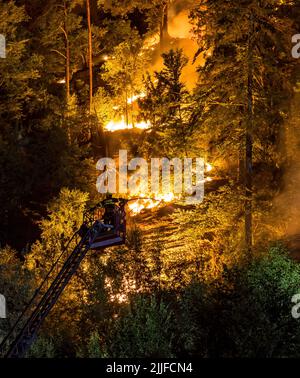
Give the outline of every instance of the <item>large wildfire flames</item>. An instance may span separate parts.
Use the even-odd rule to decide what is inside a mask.
[[[147,198],[147,195],[141,194],[139,198],[129,202],[128,206],[131,214],[136,215],[140,213],[144,210],[147,209],[151,209],[173,202],[176,198],[174,194],[172,193],[168,193],[164,194],[157,195],[153,198]]]
[[[169,204],[177,200],[180,200],[180,196],[170,192],[169,193],[157,194],[152,197],[144,193],[140,193],[139,198],[133,200],[129,202],[128,207],[130,211],[130,214],[134,216],[139,214],[144,210],[148,210],[161,207],[165,205]],[[213,171],[213,166],[209,163],[205,163],[205,172],[207,173]],[[211,182],[213,179],[207,176],[204,181],[207,182]]]
[[[140,94],[134,95],[128,98],[127,101],[128,104],[132,104],[139,99],[144,98],[147,96],[146,93],[142,92]]]
[[[168,193],[166,193],[151,195],[144,193],[139,193],[139,198],[135,198],[130,201],[128,205],[129,210],[131,215],[135,216],[140,213],[144,210],[148,209],[148,210],[161,207],[165,205],[173,202],[181,197],[171,192]],[[111,120],[105,127],[105,131],[112,132],[120,130],[126,130],[136,128],[145,130],[151,127],[150,121],[146,122],[145,121],[133,124],[125,122],[124,115],[121,120],[117,121]],[[141,98],[145,98],[146,94],[142,92],[127,99],[127,103],[131,104]],[[213,168],[212,164],[206,163],[205,171],[210,172]],[[211,177],[206,177],[205,182],[213,181]]]
[[[148,129],[152,126],[151,125],[149,121],[145,121],[133,123],[131,122],[126,122],[124,115],[123,117],[122,115],[121,120],[112,120],[106,124],[105,129],[106,131],[111,132],[122,130],[127,130],[135,128],[143,130]],[[139,99],[146,97],[146,94],[143,92],[140,93],[132,96],[127,99],[127,103],[128,105],[132,105],[134,103]]]
[[[169,28],[167,41],[164,41],[163,47],[162,47],[159,33],[149,36],[144,42],[143,48],[140,54],[144,55],[147,51],[152,50],[152,61],[151,66],[148,67],[148,71],[152,73],[162,67],[162,59],[161,54],[169,49],[182,48],[186,56],[189,57],[189,65],[183,69],[183,81],[186,82],[187,86],[192,88],[194,84],[196,76],[194,72],[193,60],[198,47],[193,41],[191,32],[192,26],[190,23],[188,18],[189,10],[185,9],[177,13],[175,7],[171,7],[169,11]],[[151,128],[150,121],[145,120],[140,122],[129,121],[130,117],[125,117],[123,114],[122,118],[110,120],[104,127],[105,131],[109,132],[113,132],[122,130],[139,129],[143,130]],[[136,106],[137,100],[147,97],[145,92],[139,92],[141,93],[136,93],[127,98],[127,106]],[[118,110],[120,105],[114,107],[114,110]],[[109,59],[106,55],[105,60]]]
[[[127,130],[135,128],[145,130],[145,129],[149,129],[151,125],[150,122],[145,122],[145,121],[132,124],[133,123],[127,123],[124,118],[123,116],[122,119],[118,121],[111,120],[105,127],[105,130],[109,132],[112,132],[120,130]]]
[[[188,18],[189,11],[185,10],[178,13],[172,7],[169,16],[171,21],[169,23],[169,39],[168,46],[164,46],[165,50],[168,48],[174,48],[173,43],[178,47],[183,48],[185,53],[189,58],[192,63],[195,54],[197,50],[197,46],[192,43],[191,34],[191,25]],[[144,210],[148,210],[161,207],[181,199],[182,197],[171,192],[169,193],[154,194],[144,193],[139,193],[138,198],[134,197],[128,204],[130,215],[134,216],[140,213]],[[113,132],[123,130],[137,129],[146,130],[151,128],[151,122],[145,120],[141,122],[128,121],[123,114],[122,119],[111,120],[105,125],[104,129],[108,132]],[[160,38],[159,33],[147,38],[144,44],[144,51],[153,50],[153,58],[151,72],[162,67],[162,61],[161,54],[163,51],[160,42]],[[127,105],[132,106],[136,106],[138,100],[146,97],[146,93],[142,92],[133,95],[127,98]],[[193,81],[191,77],[191,69],[185,69],[185,78],[188,83]],[[206,163],[205,169],[206,173],[211,172],[213,168],[212,164]],[[205,182],[209,182],[214,180],[206,175]],[[118,110],[121,106],[116,106],[113,110]],[[159,51],[159,58],[155,57]]]

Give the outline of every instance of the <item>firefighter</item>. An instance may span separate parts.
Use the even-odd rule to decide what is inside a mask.
[[[107,225],[111,225],[115,226],[115,214],[116,204],[118,201],[118,199],[114,198],[113,198],[111,194],[108,194],[106,198],[102,203],[104,210],[105,208],[104,217],[104,224]]]

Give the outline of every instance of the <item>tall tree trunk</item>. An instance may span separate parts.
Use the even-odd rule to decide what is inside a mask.
[[[68,30],[68,14],[67,1],[65,0],[63,2],[64,18],[63,27],[61,26],[62,31],[63,31],[65,42],[65,76],[66,98],[66,108],[67,106],[66,118],[68,118],[68,109],[70,101],[70,44]],[[71,134],[69,125],[67,120],[67,131],[68,141],[70,145],[71,143]]]
[[[160,28],[160,43],[162,46],[165,40],[168,35],[168,18],[169,4],[169,0],[165,0],[163,3],[162,8],[162,14]]]
[[[92,38],[91,21],[90,0],[86,0],[87,15],[88,27],[88,54],[89,74],[89,112],[90,116],[92,112],[93,96],[93,72],[92,47]]]
[[[243,185],[245,176],[245,155],[244,150],[243,148],[240,152],[239,150],[238,168],[237,175],[237,179],[239,183],[239,184]]]
[[[66,65],[65,69],[66,81],[66,100],[67,104],[69,104],[70,96],[70,44],[68,34],[67,15],[67,5],[65,0],[64,1],[64,29],[65,39],[66,59]]]
[[[245,239],[247,251],[250,257],[252,250],[253,237],[252,232],[252,203],[253,195],[252,191],[253,181],[253,109],[254,105],[253,96],[253,51],[254,25],[253,16],[251,13],[250,18],[250,23],[248,43],[248,73],[247,96],[248,103],[247,108],[247,118],[245,138]]]

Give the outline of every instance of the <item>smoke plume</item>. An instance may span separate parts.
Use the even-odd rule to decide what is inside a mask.
[[[168,34],[162,44],[158,45],[153,52],[151,68],[151,71],[157,71],[161,69],[163,65],[163,61],[161,54],[167,52],[172,49],[182,49],[189,60],[188,64],[184,69],[182,75],[182,80],[187,86],[189,90],[193,89],[197,81],[198,75],[196,71],[198,65],[202,63],[200,58],[193,64],[194,57],[198,48],[197,44],[193,38],[192,30],[192,26],[189,19],[189,15],[192,8],[195,4],[195,1],[185,0],[175,0],[170,6],[168,13]]]

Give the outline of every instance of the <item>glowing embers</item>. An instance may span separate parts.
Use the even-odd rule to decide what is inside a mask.
[[[153,197],[144,193],[140,193],[138,198],[133,200],[128,203],[128,207],[130,211],[130,215],[134,216],[139,214],[143,211],[161,207],[181,199],[182,196],[176,194],[176,196],[172,191],[167,193],[162,193],[153,195]],[[206,162],[205,165],[205,172],[211,172],[214,168],[210,163]],[[206,176],[204,179],[204,183],[213,181],[213,178]]]
[[[145,130],[145,129],[149,129],[151,126],[150,122],[149,121],[145,122],[145,121],[134,123],[134,125],[131,123],[127,123],[124,118],[123,116],[122,119],[118,121],[111,120],[105,127],[105,130],[109,132],[112,132],[122,130],[127,130],[135,128]]]
[[[179,197],[175,197],[174,193],[169,192],[171,193],[159,194],[157,195],[153,198],[147,198],[147,195],[140,194],[140,198],[130,201],[128,205],[129,210],[132,215],[136,215],[147,209],[151,209],[163,206],[164,205],[170,203],[176,199],[180,198]]]
[[[150,199],[146,199],[140,198],[141,199],[133,200],[130,203],[129,201],[128,207],[131,215],[136,215],[140,213],[145,209],[151,209],[157,206],[158,202]]]
[[[108,292],[110,302],[113,302],[121,304],[126,303],[129,301],[129,296],[130,292],[136,291],[137,289],[135,280],[125,277],[122,279],[121,288],[117,291],[114,287],[113,283],[114,283],[112,279],[106,276],[105,281],[105,287]]]
[[[151,127],[150,121],[144,121],[132,123],[125,120],[125,116],[123,115],[122,114],[121,120],[112,120],[105,125],[104,129],[109,132],[112,132],[122,130],[127,130],[134,129],[134,128],[143,130],[148,129]],[[146,97],[146,93],[142,92],[131,96],[127,98],[127,105],[132,105],[139,99],[145,98]],[[120,109],[120,105],[117,105],[112,108],[116,111]]]
[[[213,170],[213,166],[209,163],[206,163],[205,166],[205,171],[207,172],[211,172]]]

